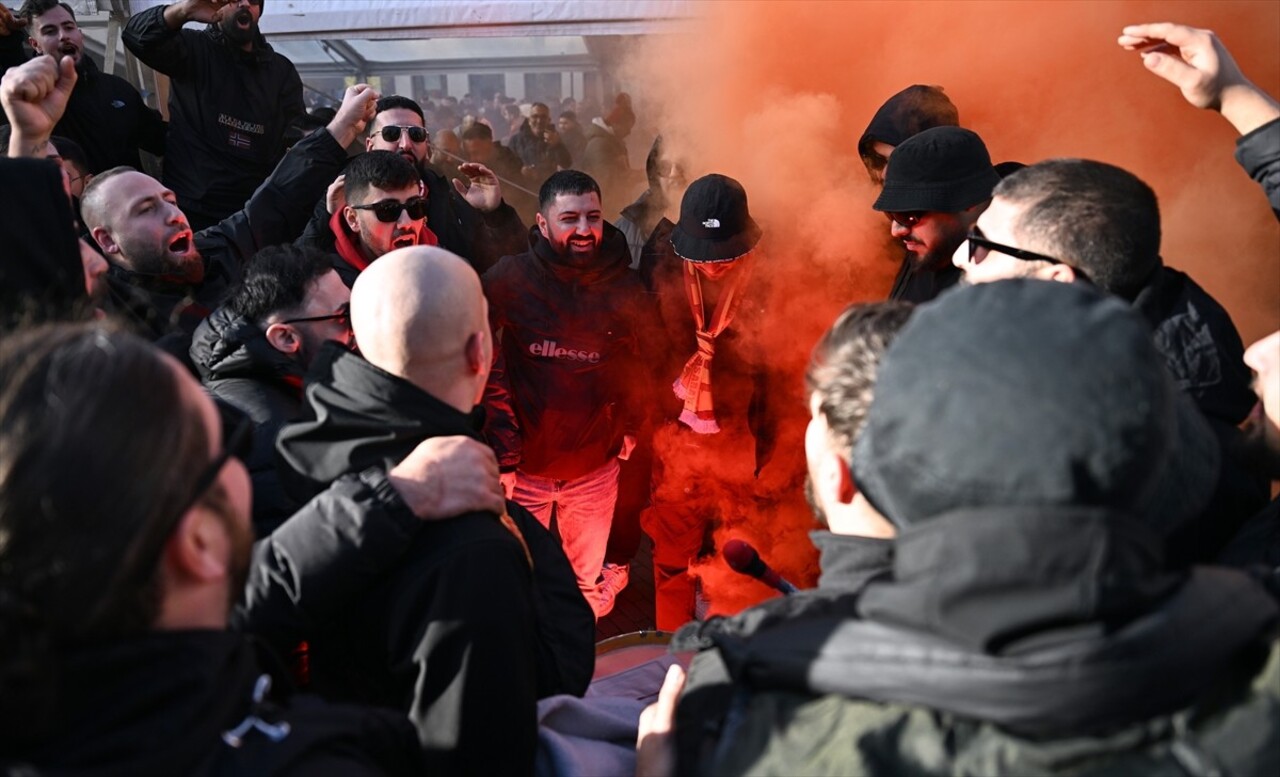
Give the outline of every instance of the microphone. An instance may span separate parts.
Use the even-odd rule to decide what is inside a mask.
[[[792,594],[798,591],[797,587],[783,578],[763,561],[754,547],[741,539],[733,539],[726,542],[721,552],[728,565],[735,571],[755,578],[786,595]]]

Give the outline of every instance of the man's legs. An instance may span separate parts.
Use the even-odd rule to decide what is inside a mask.
[[[550,531],[557,490],[557,481],[516,471],[516,480],[511,499],[526,509],[545,527]]]

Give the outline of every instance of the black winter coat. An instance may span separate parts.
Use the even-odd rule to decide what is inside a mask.
[[[197,227],[211,225],[234,213],[269,175],[285,153],[285,133],[292,121],[305,112],[300,78],[292,63],[272,49],[259,33],[250,53],[227,42],[214,24],[202,31],[169,29],[164,20],[164,6],[156,6],[131,16],[121,36],[126,47],[144,63],[171,78],[169,137],[166,145],[164,183],[176,193],[179,204]]]
[[[254,424],[253,447],[247,464],[253,483],[253,521],[256,536],[267,536],[301,505],[286,495],[280,483],[276,463],[275,441],[280,429],[300,414],[303,371],[298,363],[270,345],[261,329],[251,322],[223,307],[215,311],[197,327],[190,350],[190,357],[207,391],[215,398],[223,401],[249,416]]]
[[[409,775],[424,773],[423,760],[411,727],[399,716],[388,711],[324,703],[315,697],[289,697],[287,676],[278,671],[278,663],[236,632],[198,630],[154,633],[59,654],[55,686],[46,689],[52,715],[42,736],[14,730],[0,733],[0,771],[11,773],[101,775],[183,774],[194,775],[296,774]]]
[[[559,545],[531,515],[509,502],[508,511],[523,535],[522,544],[490,514],[473,513],[453,520],[423,523],[413,536],[399,564],[380,566],[381,575],[344,617],[335,620],[310,641],[312,680],[322,693],[406,710],[417,727],[432,768],[443,773],[521,774],[531,772],[536,738],[535,701],[539,696],[562,692],[583,693],[594,664],[594,619]],[[315,490],[340,475],[373,466],[389,468],[429,437],[458,434],[476,436],[475,420],[333,343],[324,345],[307,379],[304,420],[285,426],[277,445],[298,491]],[[523,548],[533,557],[532,573]]]

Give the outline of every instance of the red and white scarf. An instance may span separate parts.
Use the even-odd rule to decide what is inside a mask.
[[[673,392],[685,403],[678,420],[695,432],[702,434],[718,433],[720,428],[715,418],[711,382],[711,367],[715,350],[715,339],[728,328],[739,304],[752,268],[749,256],[740,260],[741,266],[729,272],[708,326],[701,284],[701,275],[692,262],[683,261],[685,288],[696,326],[697,350],[684,366],[680,375],[673,384]]]

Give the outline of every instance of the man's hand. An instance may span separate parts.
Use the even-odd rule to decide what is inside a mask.
[[[35,156],[44,157],[46,144],[54,127],[61,118],[77,79],[74,62],[70,56],[63,57],[60,62],[49,56],[41,56],[8,70],[0,81],[0,101],[13,129],[9,149],[9,156]]]
[[[499,475],[501,489],[505,499],[509,499],[513,498],[514,489],[516,484],[517,476],[515,472],[506,472]]]
[[[472,181],[469,186],[460,179],[453,179],[454,188],[479,212],[486,213],[496,210],[502,203],[501,185],[496,175],[488,168],[482,164],[469,162],[459,165],[459,171]]]
[[[20,34],[24,32],[27,25],[26,20],[20,17],[15,16],[9,8],[0,2],[0,37],[6,37],[12,34]]]
[[[328,187],[326,193],[326,207],[329,213],[332,214],[345,207],[346,202],[345,195],[345,174],[341,174]]]
[[[378,92],[368,85],[362,83],[347,88],[341,104],[327,129],[340,145],[347,147],[362,133],[367,125],[376,116],[376,103],[380,96]]]
[[[1139,51],[1146,68],[1179,88],[1187,102],[1198,108],[1220,111],[1243,134],[1275,118],[1280,117],[1280,105],[1252,84],[1243,74],[1226,48],[1212,31],[1169,23],[1155,23],[1126,26],[1117,41],[1124,49]]]
[[[685,685],[685,671],[677,664],[673,664],[668,670],[656,702],[642,711],[639,721],[636,751],[636,777],[671,777],[675,772],[675,757],[673,735],[675,710],[678,698]]]
[[[499,481],[497,459],[490,448],[468,437],[454,436],[431,438],[421,443],[402,461],[388,472],[389,481],[416,516],[427,521],[455,517],[469,512],[482,511],[501,513],[505,510],[505,502]]]
[[[237,4],[237,0],[180,0],[166,7],[163,15],[167,26],[171,29],[178,30],[188,22],[211,23],[219,22],[224,14],[229,10],[233,11]]]

